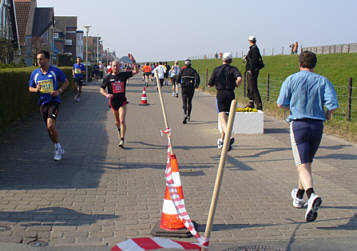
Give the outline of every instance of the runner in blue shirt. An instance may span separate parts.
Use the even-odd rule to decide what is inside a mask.
[[[54,160],[61,160],[64,153],[64,149],[62,147],[59,142],[59,136],[55,124],[56,119],[58,115],[59,104],[61,103],[60,94],[68,87],[69,83],[67,79],[65,74],[59,69],[49,64],[50,55],[48,51],[42,51],[38,52],[37,57],[37,62],[40,67],[32,72],[31,77],[29,83],[29,91],[35,93],[39,93],[39,98],[40,112],[42,116],[44,122],[47,128],[50,138],[54,144],[55,150]],[[59,82],[64,83],[60,88]]]
[[[81,101],[80,100],[81,93],[84,79],[84,74],[86,70],[85,66],[81,63],[81,58],[77,56],[77,60],[73,67],[72,72],[75,83],[75,95],[74,100],[77,102]]]
[[[298,182],[298,188],[294,188],[291,193],[293,201],[293,206],[297,208],[302,208],[306,205],[303,200],[304,192],[306,192],[308,198],[305,216],[305,220],[309,222],[314,221],[317,217],[319,208],[322,202],[321,197],[314,192],[312,176],[312,168],[311,164],[320,144],[323,132],[323,122],[330,119],[332,114],[338,107],[338,102],[335,90],[331,82],[326,78],[313,72],[317,59],[315,54],[309,51],[304,51],[299,57],[299,62],[300,72],[291,75],[283,82],[277,102],[278,107],[285,109],[290,109],[290,115],[288,118],[290,122],[290,135],[293,154],[299,177]]]

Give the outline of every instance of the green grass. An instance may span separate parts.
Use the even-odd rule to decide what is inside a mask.
[[[334,84],[339,101],[340,107],[335,113],[331,121],[326,122],[325,129],[327,133],[336,135],[344,138],[350,141],[357,142],[357,87],[353,88],[352,99],[352,122],[346,122],[347,106],[348,83],[350,76],[356,82],[353,86],[357,86],[357,52],[350,54],[340,54],[318,55],[318,61],[315,72],[328,78]],[[263,57],[265,66],[260,72],[258,83],[263,102],[264,110],[267,114],[275,116],[279,118],[283,118],[283,112],[276,107],[275,103],[278,96],[281,85],[287,76],[299,71],[298,64],[298,55],[279,55],[277,56],[267,56]],[[200,89],[215,94],[215,88],[207,88],[206,84],[214,68],[218,66],[222,63],[220,59],[209,59],[205,60],[193,60],[192,66],[200,72],[201,80]],[[242,86],[236,90],[236,96],[241,106],[247,102],[247,98],[243,94],[243,82]],[[245,64],[241,58],[234,58],[232,65],[236,66],[243,74],[245,70]],[[267,101],[267,83],[268,73],[270,76],[270,82],[269,101]]]

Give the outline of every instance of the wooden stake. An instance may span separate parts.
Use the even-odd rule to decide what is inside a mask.
[[[165,106],[161,90],[161,87],[158,75],[157,70],[154,70],[154,74],[156,79],[157,85],[158,90],[160,99],[161,106],[164,119],[164,121],[166,129],[170,128],[169,127],[168,121],[167,118]],[[174,154],[173,152],[172,143],[171,141],[170,148],[170,154],[172,155]]]
[[[235,117],[235,113],[237,102],[236,100],[233,100],[231,104],[229,116],[228,121],[227,130],[225,135],[223,148],[221,154],[220,161],[217,173],[215,185],[213,193],[209,212],[205,233],[205,237],[208,241],[209,240],[214,218],[214,216],[218,200],[223,174],[225,164],[227,153],[229,147],[231,134],[233,125],[233,122]],[[200,250],[204,250],[206,249],[202,249]]]

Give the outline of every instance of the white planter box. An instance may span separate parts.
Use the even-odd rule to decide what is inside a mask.
[[[264,112],[258,110],[258,112],[236,112],[232,132],[232,134],[263,134],[264,132]],[[219,117],[218,120],[218,128],[220,132],[221,130],[221,125],[220,127]]]

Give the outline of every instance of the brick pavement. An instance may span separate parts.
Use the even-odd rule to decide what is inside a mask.
[[[143,84],[140,78],[133,78],[128,85],[128,101],[126,149],[120,149],[111,112],[104,97],[99,94],[99,85],[94,83],[84,87],[82,100],[78,105],[68,96],[61,107],[57,125],[60,133],[61,142],[65,149],[65,158],[59,162],[53,162],[53,147],[49,140],[38,113],[33,113],[27,120],[19,122],[0,136],[0,242],[29,243],[36,241],[48,242],[50,247],[79,247],[96,246],[109,247],[120,241],[135,237],[149,236],[153,225],[159,220],[163,199],[167,141],[166,137],[161,137],[159,130],[164,128],[161,110],[156,88],[150,86],[147,91],[149,106],[139,106]],[[345,239],[350,242],[357,231],[357,187],[355,183],[357,176],[355,168],[357,162],[356,145],[328,136],[324,137],[315,162],[314,178],[316,190],[324,198],[317,222],[308,224],[304,222],[304,210],[292,209],[290,192],[296,181],[296,172],[293,163],[289,140],[287,123],[265,116],[265,135],[237,135],[234,147],[228,156],[222,188],[210,242],[215,246],[277,242],[281,246],[290,248],[296,243],[302,243],[306,240],[334,240]],[[219,159],[219,152],[216,147],[217,133],[217,116],[215,112],[215,98],[206,94],[196,92],[193,104],[192,122],[187,125],[182,125],[181,101],[168,94],[168,87],[164,87],[166,106],[169,122],[172,129],[174,150],[178,158],[187,209],[193,219],[201,224],[199,231],[204,229]]]

